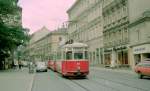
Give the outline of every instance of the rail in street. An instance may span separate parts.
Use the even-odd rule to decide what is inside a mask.
[[[143,79],[138,79],[136,75],[137,74],[128,74],[121,72],[110,72],[103,69],[99,70],[91,69],[91,73],[90,74],[86,79],[84,78],[63,78],[61,75],[61,74],[51,71],[51,70],[46,73],[37,73],[35,77],[36,77],[35,79],[34,86],[32,91],[38,91],[42,90],[45,91],[49,91],[49,89],[53,89],[53,91],[89,91],[125,91],[149,91],[150,87],[149,86],[150,83],[149,78]],[[45,84],[46,85],[41,85],[41,84]]]
[[[94,91],[92,90],[97,91],[149,91],[150,87],[149,86],[150,82],[150,78],[148,77],[143,78],[145,79],[138,79],[137,74],[132,74],[125,72],[109,70],[101,69],[102,68],[97,69],[91,68],[90,70],[90,74],[86,77],[88,78],[72,78],[74,77],[66,78],[62,77],[59,73],[48,70],[48,72],[40,72],[32,74],[29,74],[27,69],[28,68],[21,70],[15,70],[3,72],[0,72],[0,87],[2,91]]]

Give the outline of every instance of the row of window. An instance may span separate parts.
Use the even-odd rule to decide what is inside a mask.
[[[120,8],[116,7],[112,9],[112,7],[108,12],[107,10],[104,14],[104,26],[106,26],[113,23],[118,21],[119,20],[123,19],[123,18],[128,16],[128,10],[126,5],[122,6],[118,7]]]
[[[112,3],[114,0],[103,0],[103,7],[105,7]]]
[[[87,30],[85,28],[82,30],[86,30],[85,31],[81,31],[81,32],[74,33],[74,37],[73,35],[74,39],[79,40],[86,41],[91,40],[98,37],[98,36],[102,36],[102,27],[100,23],[97,23],[97,25],[95,25],[92,27],[91,27],[88,29]]]
[[[104,45],[107,46],[119,45],[124,43],[128,43],[128,29],[127,28],[123,28],[114,32],[109,32],[104,34]]]
[[[131,45],[143,43],[149,42],[150,40],[149,34],[150,32],[148,28],[146,29],[147,28],[143,29],[138,27],[136,28],[131,28],[132,32],[131,30],[130,33],[132,36],[130,36],[130,40],[131,42],[130,43]],[[146,27],[146,26],[145,25],[145,27]]]
[[[84,12],[82,15],[78,16],[78,20],[77,18],[71,19],[69,20],[76,20],[74,21],[79,20],[76,22],[71,22],[69,26],[69,30],[72,30],[72,32],[79,28],[80,27],[87,25],[88,23],[101,16],[102,16],[102,8],[101,4],[97,4],[97,5],[92,7],[92,8],[87,11],[89,12]]]
[[[46,38],[42,40],[39,41],[32,46],[35,50],[34,51],[35,53],[33,54],[41,54],[48,53],[52,51],[51,48],[52,50],[52,46],[49,41],[55,41],[56,42],[61,40],[61,35],[60,37],[58,36],[54,38],[53,36],[52,40],[48,40],[48,38]],[[53,46],[54,46],[54,45],[53,44]],[[57,46],[57,45],[56,44],[56,46]]]
[[[85,10],[92,6],[102,0],[80,0],[77,6],[74,7],[70,14],[70,17],[68,18],[72,19],[84,12]]]

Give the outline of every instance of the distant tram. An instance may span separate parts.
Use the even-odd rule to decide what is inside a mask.
[[[66,44],[60,47],[57,52],[54,58],[56,58],[55,62],[53,59],[53,61],[49,61],[50,63],[50,68],[62,74],[62,76],[82,76],[84,77],[88,75],[89,73],[89,66],[88,53],[88,49],[87,51],[88,46],[86,44],[82,43],[74,43],[70,44]]]

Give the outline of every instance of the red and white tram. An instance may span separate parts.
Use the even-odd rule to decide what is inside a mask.
[[[68,44],[61,46],[56,54],[56,61],[53,63],[55,63],[56,71],[62,74],[62,76],[87,76],[89,73],[89,67],[88,52],[88,46],[86,44],[82,43],[71,43],[73,44]]]
[[[56,62],[53,60],[49,60],[48,63],[48,68],[54,71],[56,71]]]

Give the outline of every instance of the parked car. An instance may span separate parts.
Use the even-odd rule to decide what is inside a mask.
[[[36,65],[36,72],[41,72],[42,71],[47,72],[47,66],[45,62],[37,62]]]
[[[141,79],[145,76],[150,76],[150,59],[147,59],[139,63],[135,66],[135,72],[139,75],[137,76]]]

